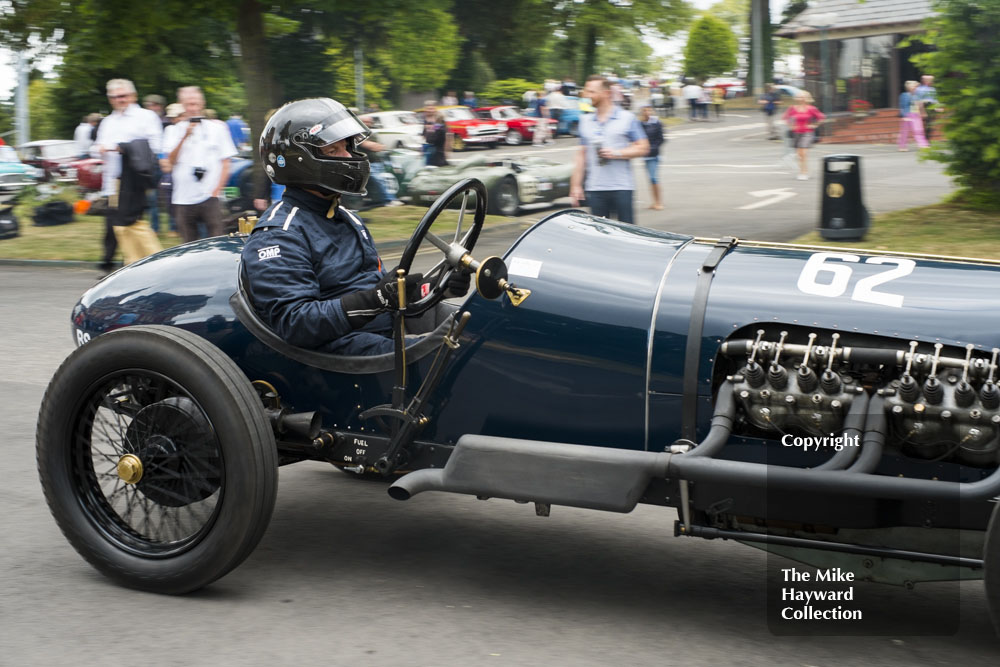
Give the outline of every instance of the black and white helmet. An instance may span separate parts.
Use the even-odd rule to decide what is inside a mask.
[[[286,103],[272,115],[260,136],[259,148],[261,161],[268,176],[274,183],[319,191],[329,194],[365,194],[370,171],[368,159],[357,147],[371,132],[350,109],[330,98],[309,98]],[[318,149],[347,138],[345,146],[351,157],[332,157],[324,155]]]

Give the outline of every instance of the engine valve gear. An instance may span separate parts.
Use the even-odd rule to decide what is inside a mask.
[[[764,329],[758,329],[756,338],[753,344],[751,353],[747,365],[742,372],[747,382],[754,388],[758,388],[764,384],[765,380],[765,372],[762,366],[754,360],[758,351],[761,339],[764,333]]]
[[[780,333],[780,339],[777,346],[774,358],[768,370],[767,376],[770,384],[776,389],[784,389],[788,383],[788,376],[787,369],[780,365],[779,363],[785,340],[788,334],[787,330]]]
[[[994,410],[1000,407],[1000,391],[994,381],[994,373],[996,369],[998,355],[1000,348],[992,348],[993,357],[991,361],[989,375],[987,380],[980,389],[980,400],[984,408]]]
[[[944,391],[943,387],[936,375],[941,351],[944,346],[940,343],[935,343],[935,353],[930,374],[924,383],[923,388],[923,392],[926,402],[935,405],[942,403]]]
[[[804,393],[810,393],[815,389],[818,384],[818,378],[815,373],[809,365],[809,360],[814,341],[817,336],[815,333],[810,333],[806,350],[804,354],[803,360],[798,369],[797,376],[797,383],[800,390]]]
[[[903,374],[900,380],[899,391],[900,396],[908,402],[913,403],[919,399],[920,395],[920,387],[911,373],[911,369],[916,353],[917,341],[909,341],[910,349],[906,366]]]
[[[820,385],[825,392],[829,394],[835,394],[840,392],[842,384],[839,374],[833,372],[832,367],[836,357],[836,348],[840,335],[839,333],[834,333],[832,337],[827,368],[823,373],[820,380]]]
[[[967,352],[961,380],[955,388],[954,397],[957,404],[961,407],[969,407],[976,400],[976,392],[968,381],[968,373],[971,360],[971,355],[975,345],[970,343],[966,347]]]

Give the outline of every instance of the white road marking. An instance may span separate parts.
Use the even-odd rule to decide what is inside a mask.
[[[740,210],[747,210],[756,209],[776,203],[795,196],[799,194],[787,188],[768,190],[754,191],[747,193],[754,197],[761,198],[768,197],[766,199],[743,206],[737,208]]]

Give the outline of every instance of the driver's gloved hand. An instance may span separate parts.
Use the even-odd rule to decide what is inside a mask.
[[[341,304],[351,326],[356,329],[362,327],[377,315],[383,312],[398,310],[399,304],[397,281],[395,270],[388,272],[373,288],[350,293],[341,297]],[[406,291],[407,303],[412,303],[421,297],[420,286],[423,280],[423,273],[414,273],[406,276]]]
[[[447,281],[444,296],[447,298],[451,298],[464,296],[469,290],[471,282],[471,274],[455,270]]]

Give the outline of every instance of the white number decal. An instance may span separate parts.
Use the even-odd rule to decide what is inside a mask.
[[[819,296],[834,297],[842,295],[846,290],[852,274],[852,268],[838,263],[826,264],[827,260],[836,259],[845,262],[860,262],[860,257],[856,255],[840,253],[825,252],[812,255],[801,272],[797,285],[802,292]],[[824,272],[833,274],[830,283],[821,283],[817,281],[818,275]]]
[[[839,297],[846,292],[853,273],[853,268],[843,263],[857,263],[862,260],[859,256],[846,253],[824,252],[813,254],[806,263],[797,281],[798,289],[807,294],[828,297]],[[916,265],[912,259],[887,257],[868,257],[864,263],[869,264],[894,264],[895,268],[858,280],[851,296],[852,300],[897,308],[903,305],[904,295],[875,291],[874,287],[912,273]],[[821,282],[817,279],[821,273],[828,273],[832,276],[829,282]]]
[[[897,308],[902,307],[904,296],[900,294],[893,294],[874,291],[874,287],[890,281],[911,274],[916,265],[914,260],[903,258],[881,257],[871,257],[866,260],[866,264],[896,264],[896,268],[858,280],[851,298],[860,301],[878,304]]]

